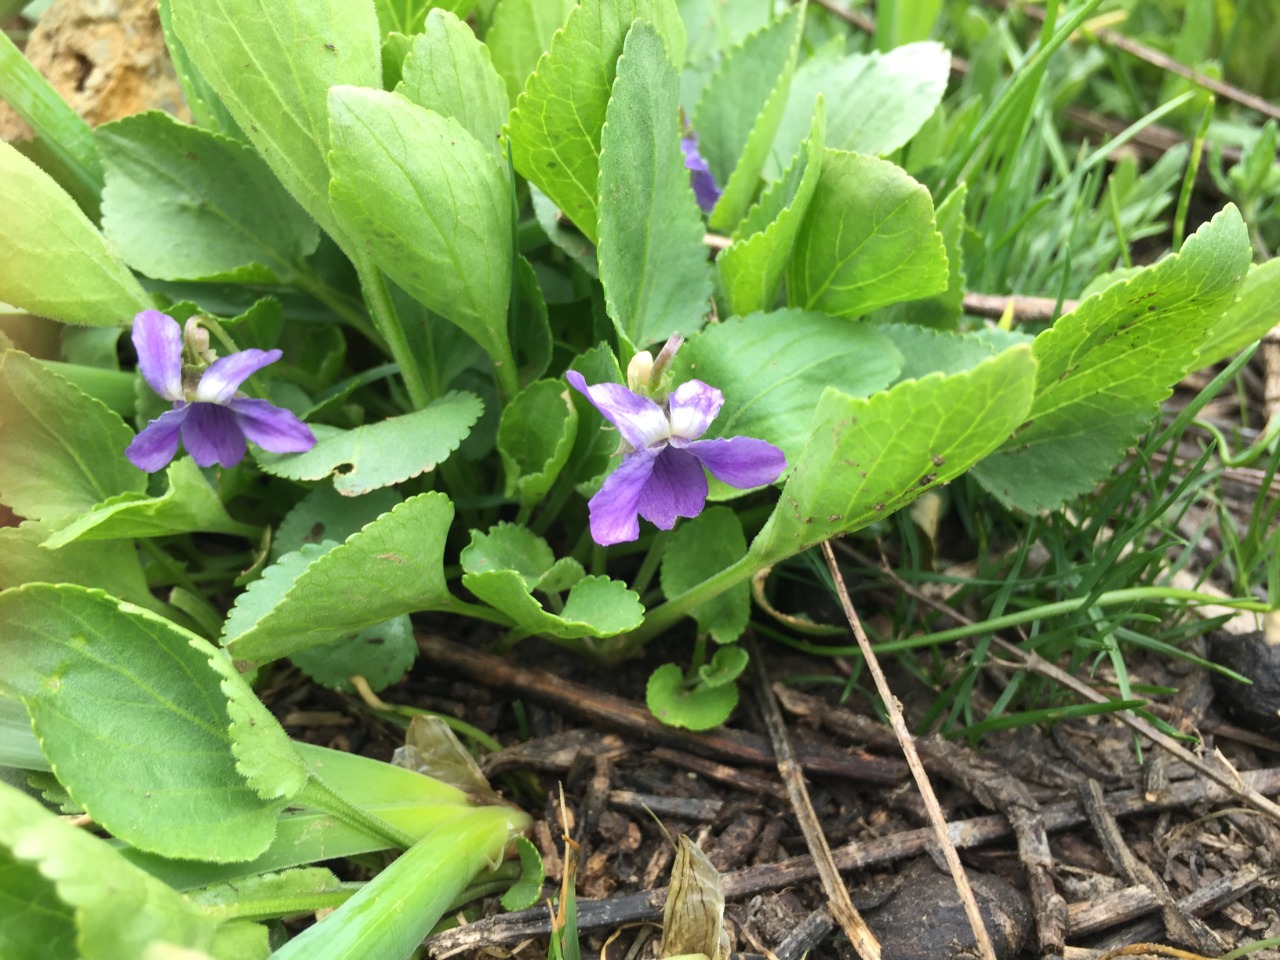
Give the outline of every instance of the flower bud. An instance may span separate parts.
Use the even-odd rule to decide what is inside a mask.
[[[216,358],[210,346],[210,339],[208,330],[201,326],[198,318],[193,316],[187,320],[183,330],[184,358],[185,363],[197,367],[203,367],[209,365]]]
[[[654,359],[650,351],[639,351],[632,357],[627,369],[627,387],[634,392],[646,394],[649,392],[654,364]]]

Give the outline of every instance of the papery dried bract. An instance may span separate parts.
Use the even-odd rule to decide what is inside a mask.
[[[690,954],[702,954],[714,960],[728,960],[731,950],[728,934],[724,927],[724,895],[719,874],[706,855],[683,834],[679,839],[663,916],[663,934],[658,956],[666,958]]]

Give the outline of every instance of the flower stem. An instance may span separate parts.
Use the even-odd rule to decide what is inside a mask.
[[[370,314],[375,326],[388,345],[392,357],[397,363],[414,409],[423,409],[432,399],[417,359],[412,352],[381,272],[367,257],[359,257],[354,261]]]
[[[1221,598],[1179,588],[1152,586],[1119,589],[1105,592],[1093,597],[1079,597],[1032,607],[986,620],[932,633],[874,644],[874,649],[879,653],[933,646],[973,636],[980,635],[1077,611],[1085,607],[1108,607],[1154,600],[1185,601],[1200,605],[1211,605],[1255,612],[1271,612],[1273,604],[1244,598]],[[849,656],[860,652],[857,646],[830,646],[789,639],[787,645],[802,652],[828,656]]]
[[[668,538],[668,531],[658,531],[654,536],[633,581],[631,589],[641,596],[645,594],[663,555]]]
[[[640,650],[651,639],[668,628],[695,608],[754,575],[759,567],[758,563],[749,553],[735,563],[690,589],[648,612],[642,625],[627,635],[623,654]]]
[[[389,354],[390,350],[384,338],[369,322],[361,311],[349,299],[306,270],[299,269],[289,277],[291,284],[333,312],[382,351]]]

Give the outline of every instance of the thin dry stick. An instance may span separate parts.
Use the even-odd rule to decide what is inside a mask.
[[[823,541],[822,551],[831,574],[845,615],[854,633],[867,665],[922,798],[932,827],[956,885],[981,956],[987,960],[995,960],[995,953],[971,887],[950,836],[946,822],[935,794],[914,745],[913,738],[905,723],[899,703],[889,687],[853,606],[829,541]]]
[[[1206,763],[1173,739],[1130,711],[1119,711],[1112,715],[1131,729],[1167,751],[1274,821],[1280,824],[1280,806],[1249,787],[1234,770],[1224,770]],[[1096,703],[1110,703],[1109,698],[1033,652],[1029,652],[997,636],[992,636],[993,643],[1015,659],[1013,666],[1045,676]],[[921,602],[961,624],[970,625],[975,622],[955,609],[928,596],[900,578],[885,562],[880,567],[899,588]],[[870,566],[872,561],[852,550],[851,555]]]
[[[881,947],[854,905],[836,866],[805,786],[803,773],[792,748],[779,707],[770,688],[758,646],[748,640],[750,655],[758,698],[763,718],[775,752],[777,768],[786,788],[795,815],[815,865],[832,914],[843,930],[859,956],[867,960],[881,960]]]

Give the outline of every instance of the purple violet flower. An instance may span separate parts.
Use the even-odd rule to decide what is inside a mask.
[[[570,370],[565,374],[569,383],[586,397],[619,432],[624,442],[622,464],[610,475],[589,503],[591,535],[597,544],[608,545],[635,540],[639,535],[638,515],[664,530],[672,529],[677,517],[694,518],[702,512],[709,490],[704,468],[722,482],[745,490],[774,482],[787,466],[784,452],[763,440],[744,437],[700,440],[723,405],[723,392],[696,379],[685,382],[671,392],[664,406],[617,383],[604,383],[588,386],[580,373]]]
[[[175,319],[152,309],[135,316],[132,333],[141,373],[154,392],[175,405],[141,431],[125,451],[129,460],[142,471],[155,472],[166,466],[177,454],[180,437],[188,452],[202,468],[216,463],[231,468],[240,462],[246,451],[246,438],[274,453],[302,452],[311,448],[316,442],[311,430],[295,415],[264,400],[247,398],[236,391],[251,374],[280,359],[282,351],[250,349],[213,360],[210,364],[183,367],[184,335]],[[200,361],[208,361],[207,333],[188,321],[187,345]]]
[[[698,150],[698,139],[695,133],[681,138],[681,145],[685,159],[685,167],[691,171],[690,178],[698,205],[705,212],[711,212],[722,193],[705,159]]]

